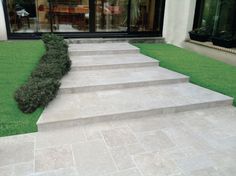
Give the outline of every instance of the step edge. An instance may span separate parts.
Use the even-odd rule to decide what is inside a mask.
[[[69,91],[71,91],[71,94],[76,93],[85,92],[89,92],[106,90],[121,89],[132,88],[139,87],[156,86],[163,85],[180,83],[184,83],[189,81],[189,77],[184,75],[182,76],[173,78],[158,80],[137,81],[131,82],[123,82],[111,84],[106,84],[94,85],[84,86],[64,87],[60,87],[60,88],[59,92],[63,94],[70,94]],[[74,90],[76,89],[81,89],[79,90]],[[68,92],[64,92],[64,91],[68,91]]]
[[[133,63],[116,64],[99,65],[86,65],[88,66],[74,65],[72,63],[71,70],[72,71],[81,71],[94,70],[111,69],[116,69],[127,68],[131,68],[148,67],[157,66],[158,68],[159,64],[159,61],[153,61],[155,62],[150,61],[150,62]]]
[[[72,119],[67,120],[63,120],[46,122],[41,122],[42,120],[40,116],[39,120],[36,123],[38,127],[38,131],[45,131],[45,129],[43,130],[42,126],[49,125],[51,126],[53,123],[55,129],[60,128],[61,128],[62,123],[64,123],[63,125],[64,127],[63,128],[80,125],[99,122],[107,120],[125,119],[130,118],[149,116],[151,116],[154,114],[169,114],[179,112],[191,111],[194,110],[212,108],[217,107],[232,106],[233,100],[233,98],[225,98],[225,100],[218,100],[207,102],[209,101],[199,103],[195,103],[184,105],[164,107],[159,108],[142,110],[138,111],[132,111],[113,114],[111,114],[96,116],[80,118],[76,117]],[[70,123],[70,124],[65,125],[65,123]],[[55,124],[57,126],[56,128],[55,128]],[[50,127],[45,127],[48,128]]]

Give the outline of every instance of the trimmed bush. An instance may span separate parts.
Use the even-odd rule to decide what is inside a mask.
[[[32,72],[30,77],[28,81],[15,92],[15,97],[14,97],[18,104],[19,109],[26,113],[30,113],[35,111],[39,107],[44,107],[55,97],[60,86],[60,80],[70,69],[71,65],[71,61],[68,55],[68,46],[62,37],[58,36],[54,34],[46,34],[42,36],[42,41],[43,39],[46,49],[46,53],[43,55],[34,71]]]
[[[45,64],[45,63],[48,64],[52,65],[54,64],[58,66],[55,66],[56,68],[61,70],[62,76],[66,74],[70,69],[71,67],[71,61],[67,53],[64,52],[60,50],[61,51],[58,51],[54,49],[53,50],[49,50],[42,58],[40,62],[40,63]]]
[[[50,78],[58,80],[63,76],[62,69],[58,67],[60,67],[62,66],[57,63],[48,63],[50,64],[44,63],[40,63],[34,71],[32,72],[31,77],[34,78],[42,78],[40,79],[46,78]]]
[[[34,78],[35,79],[30,79],[26,84],[22,86],[16,91],[15,95],[15,99],[18,103],[18,108],[19,106],[20,110],[26,113],[30,113],[34,112],[37,108],[41,106],[43,107],[45,106],[55,97],[60,85],[59,81],[51,78],[42,79],[38,79]]]

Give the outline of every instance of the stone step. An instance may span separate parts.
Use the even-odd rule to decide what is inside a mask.
[[[139,48],[136,47],[126,42],[123,42],[119,43],[107,43],[95,44],[91,43],[87,44],[70,44],[69,47],[69,52],[70,56],[78,56],[91,55],[95,55],[114,54],[134,54],[139,53]]]
[[[151,66],[158,66],[160,62],[156,60],[147,56],[145,56],[141,54],[112,54],[110,55],[103,55],[83,56],[72,56],[70,57],[72,61],[72,71],[76,71],[76,70],[80,71],[85,70],[94,70],[107,69],[126,68],[144,67]]]
[[[129,38],[125,37],[127,38],[83,38],[77,39],[75,38],[71,39],[67,39],[67,42],[70,44],[87,43],[106,43],[123,42],[141,43],[145,42],[146,43],[165,43],[165,39],[162,37],[135,37]]]
[[[73,126],[80,124],[102,121],[109,119],[128,118],[143,116],[154,115],[173,112],[177,112],[205,108],[220,106],[227,106],[232,104],[232,98],[226,96],[192,84],[190,83],[180,83],[176,84],[156,86],[141,87],[117,90],[111,90],[72,94],[62,94],[57,96],[57,98],[52,101],[44,111],[40,117],[37,123],[39,131],[52,130],[58,128]]]
[[[71,72],[62,79],[62,84],[60,89],[60,93],[75,93],[93,91],[112,89],[117,89],[137,87],[148,86],[152,85],[167,84],[179,83],[188,81],[188,77],[178,73],[159,67],[145,67],[141,68],[125,68],[110,70],[103,70],[81,71],[77,71]]]

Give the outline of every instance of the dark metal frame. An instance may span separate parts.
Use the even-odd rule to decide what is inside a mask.
[[[160,31],[156,31],[140,32],[132,32],[130,29],[130,16],[131,4],[131,0],[129,0],[128,6],[127,31],[128,32],[95,32],[95,17],[96,13],[95,8],[95,0],[89,0],[89,4],[90,12],[89,10],[90,15],[89,24],[89,32],[52,32],[54,33],[62,36],[66,38],[111,38],[132,37],[161,37],[162,35],[164,17],[165,1],[166,0],[156,0],[155,7],[155,11],[153,29],[157,29],[157,24],[160,23]],[[8,16],[6,0],[2,0],[6,24],[8,39],[39,39],[43,33],[42,32],[26,33],[12,33],[10,29],[9,16]],[[51,23],[51,31],[53,31],[52,28],[52,20]],[[158,12],[158,11],[160,11],[160,16]]]
[[[193,29],[195,29],[199,27],[200,20],[198,19],[202,19],[202,12],[205,0],[197,0],[196,3],[195,13],[194,18]]]

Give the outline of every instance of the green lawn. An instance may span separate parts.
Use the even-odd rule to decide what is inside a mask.
[[[17,107],[17,105],[13,98],[15,90],[22,84],[26,81],[31,72],[36,65],[38,61],[45,51],[42,41],[9,41],[5,42],[0,42],[0,136],[3,136],[37,131],[36,122],[40,115],[43,109],[38,109],[35,113],[29,114],[23,114]]]
[[[160,66],[167,68],[186,75],[190,76],[191,82],[201,86],[224,94],[235,98],[234,100],[234,104],[236,107],[236,67],[224,63],[202,55],[183,49],[167,44],[135,44],[135,46],[139,47],[142,53],[149,56],[154,58],[160,61]]]

